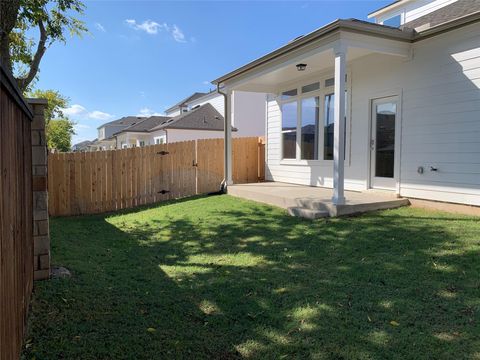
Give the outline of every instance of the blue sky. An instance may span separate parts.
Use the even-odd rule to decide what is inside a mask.
[[[391,2],[387,1],[214,1],[177,2],[155,1],[99,0],[85,1],[86,9],[82,18],[91,32],[82,38],[69,39],[67,44],[53,44],[43,58],[37,88],[58,90],[71,99],[71,106],[66,113],[77,122],[75,142],[96,138],[96,129],[100,124],[123,116],[140,114],[147,115],[163,113],[165,109],[195,91],[207,91],[212,88],[210,81],[282,45],[298,36],[322,26],[338,18],[357,18],[366,20],[368,13]]]

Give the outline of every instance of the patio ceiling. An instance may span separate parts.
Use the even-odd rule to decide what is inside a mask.
[[[305,45],[300,48],[292,50],[282,55],[259,64],[222,82],[223,87],[228,90],[275,93],[287,84],[311,77],[315,74],[331,70],[333,73],[335,52],[340,48],[345,50],[347,64],[359,58],[376,53],[407,58],[411,55],[411,43],[403,40],[390,39],[382,37],[355,33],[346,31],[339,31],[326,37]],[[304,63],[308,65],[305,71],[298,71],[296,67],[297,63]]]

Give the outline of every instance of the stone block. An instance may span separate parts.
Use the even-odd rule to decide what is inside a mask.
[[[41,236],[44,236],[49,234],[49,221],[47,220],[43,220],[39,221],[35,221],[34,223],[37,229],[37,234]]]
[[[33,195],[34,209],[35,210],[47,210],[48,208],[48,203],[47,192],[45,191],[34,191]]]
[[[40,134],[39,131],[35,130],[34,129],[31,133],[32,142],[32,146],[42,145],[41,144]]]
[[[32,164],[35,165],[46,165],[47,163],[47,151],[45,146],[32,146]]]
[[[34,165],[33,168],[33,175],[36,176],[47,176],[47,165],[41,164],[43,165]]]
[[[39,258],[38,256],[34,256],[34,271],[40,270],[39,269]]]
[[[46,210],[35,210],[34,208],[34,220],[47,220],[48,218],[48,211]]]
[[[38,270],[34,272],[34,279],[35,281],[40,280],[44,280],[49,279],[50,275],[50,270],[48,269],[44,270]]]
[[[39,269],[42,270],[49,269],[50,267],[50,258],[49,254],[39,255]]]
[[[49,254],[50,250],[50,241],[49,236],[35,236],[34,239],[34,255]]]
[[[31,129],[34,130],[44,130],[45,128],[45,120],[43,114],[43,110],[41,114],[35,114],[32,121],[31,125]]]
[[[32,179],[32,183],[33,191],[40,192],[46,192],[47,190],[47,178],[46,176],[42,176],[34,175]]]

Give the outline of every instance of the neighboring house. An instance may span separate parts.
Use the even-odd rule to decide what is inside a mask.
[[[344,189],[362,191],[371,189],[391,192],[400,196],[480,206],[480,1],[456,0],[400,0],[370,14],[376,24],[354,19],[338,20],[290,42],[284,46],[213,81],[231,98],[234,91],[267,92],[266,175],[267,180],[333,188],[333,203],[345,204]],[[231,159],[231,138],[227,133],[226,180],[232,182]],[[226,124],[234,121],[227,115]]]
[[[114,136],[117,133],[128,127],[130,127],[146,119],[146,117],[128,116],[120,119],[109,122],[101,125],[98,129],[98,139],[94,143],[89,146],[90,150],[101,150],[116,149],[116,140]]]
[[[256,136],[261,136],[265,135],[265,99],[266,95],[263,93],[257,93],[237,91],[232,94],[232,126],[238,130],[233,135],[237,137]],[[224,117],[225,111],[225,99],[224,95],[214,91],[207,93],[195,93],[165,111],[168,116],[176,116],[182,113],[185,113],[202,105],[209,103]]]
[[[210,103],[206,103],[174,117],[154,116],[150,117],[115,134],[117,148],[122,148],[160,144],[171,142],[215,138],[223,138],[224,134],[224,118]]]
[[[202,139],[220,138],[224,138],[224,118],[214,106],[208,102],[189,111],[166,121],[154,128],[150,132],[155,144],[164,142],[168,143],[182,141]],[[235,132],[237,129],[231,129]]]
[[[75,152],[89,151],[89,146],[97,140],[96,138],[95,140],[91,141],[89,140],[83,141],[72,146],[72,151]]]
[[[170,117],[160,116],[152,116],[145,119],[114,134],[114,138],[116,139],[116,147],[119,148],[136,147],[140,147],[148,145],[151,145],[155,143],[150,133],[151,130],[162,123],[171,119]]]
[[[189,102],[196,100],[198,98],[202,97],[208,93],[196,92],[195,93],[184,99],[176,104],[165,111],[166,116],[173,117],[177,116],[181,114],[190,110],[189,106]]]

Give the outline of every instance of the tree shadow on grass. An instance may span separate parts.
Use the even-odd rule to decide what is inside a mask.
[[[53,324],[63,321],[63,332],[67,326],[70,339],[77,330],[85,336],[63,351],[78,355],[105,339],[104,351],[96,349],[86,353],[103,358],[292,358],[378,359],[393,358],[468,358],[478,355],[479,254],[474,232],[480,230],[477,222],[469,218],[439,215],[408,209],[380,212],[354,218],[310,221],[285,216],[284,212],[265,206],[225,197],[201,198],[165,207],[111,217],[84,217],[74,221],[59,219],[51,233],[56,235],[54,254],[63,254],[57,259],[74,270],[75,276],[71,282],[53,282],[42,287],[36,299],[54,299],[57,310]],[[42,334],[37,341],[53,342],[46,330],[36,328]],[[69,296],[82,304],[81,311],[71,309]],[[69,235],[80,236],[79,240],[69,239]],[[43,311],[53,307],[45,302]],[[148,327],[155,327],[155,332],[146,332]],[[68,303],[56,300],[63,296]],[[38,308],[33,314],[40,316]]]

